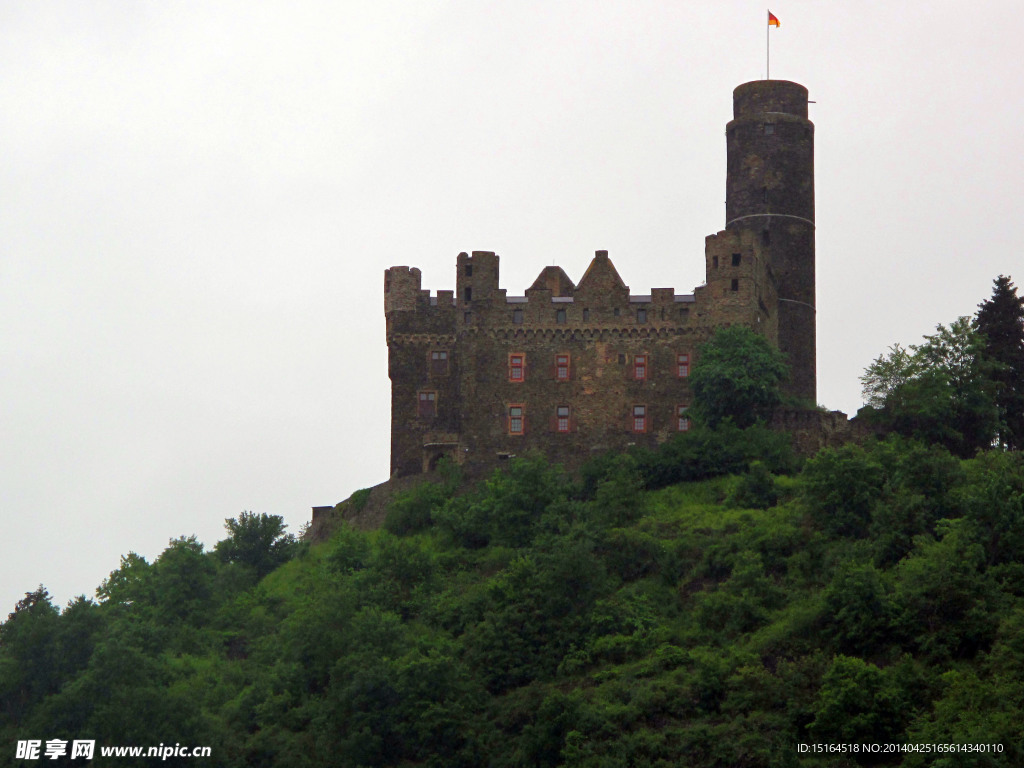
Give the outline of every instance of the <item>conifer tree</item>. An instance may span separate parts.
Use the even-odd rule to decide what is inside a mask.
[[[999,365],[992,375],[1000,387],[996,399],[1000,415],[999,442],[1005,447],[1018,450],[1024,448],[1024,298],[1017,297],[1016,288],[1009,277],[1001,275],[994,281],[993,296],[981,303],[975,319],[975,327],[985,338],[984,354],[991,360]]]

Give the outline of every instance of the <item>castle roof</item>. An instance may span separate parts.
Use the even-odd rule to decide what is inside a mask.
[[[550,266],[544,268],[538,277],[528,290],[550,290],[553,297],[571,297],[576,289],[575,285],[562,268],[555,266]]]
[[[579,295],[597,295],[610,296],[616,294],[628,294],[629,289],[622,280],[610,259],[607,251],[599,250],[595,256],[577,287],[575,293]]]

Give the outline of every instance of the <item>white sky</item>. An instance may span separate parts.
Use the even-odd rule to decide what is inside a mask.
[[[502,287],[519,294],[547,264],[558,263],[577,282],[596,249],[607,249],[633,294],[668,286],[686,294],[703,281],[703,238],[724,226],[725,140],[734,86],[765,76],[766,6],[746,0],[546,0],[169,2],[12,0],[0,5],[0,499],[0,621],[23,594],[43,582],[60,603],[94,590],[128,550],[154,558],[173,536],[195,534],[210,547],[223,536],[223,520],[246,510],[284,515],[294,532],[308,519],[310,506],[332,504],[388,477],[389,401],[382,293],[385,267],[419,265],[427,288],[452,288],[458,251],[496,250],[502,258]],[[816,137],[819,403],[853,414],[861,404],[858,375],[893,342],[909,343],[977,307],[1001,272],[1024,284],[1021,213],[1024,208],[1024,19],[1019,2],[777,0],[771,7],[783,25],[771,31],[771,75],[808,86]]]

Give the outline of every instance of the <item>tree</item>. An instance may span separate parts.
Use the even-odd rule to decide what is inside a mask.
[[[879,410],[895,406],[896,399],[903,395],[905,386],[917,372],[917,365],[912,353],[897,343],[890,347],[889,356],[880,356],[874,361],[860,378],[866,406]]]
[[[285,533],[286,525],[281,516],[243,511],[237,519],[233,518],[225,520],[225,527],[230,537],[217,543],[214,549],[222,561],[230,563],[239,563],[253,569],[260,578],[288,560],[292,555],[295,544],[295,536]]]
[[[981,303],[974,322],[974,327],[984,338],[984,354],[1000,367],[992,373],[999,387],[996,397],[1000,420],[997,439],[1002,446],[1012,449],[1024,449],[1024,299],[1017,296],[1015,287],[1009,277],[1000,275],[994,282],[993,296]]]
[[[759,421],[767,420],[781,401],[781,384],[788,376],[788,370],[782,354],[763,337],[746,327],[734,326],[720,329],[700,348],[699,355],[690,378],[690,385],[694,394],[693,411],[695,416],[709,426],[713,427],[730,417],[739,427],[748,427]]]
[[[893,346],[889,355],[877,358],[860,377],[869,414],[890,429],[906,436],[943,445],[958,456],[969,457],[977,450],[991,445],[999,424],[995,398],[996,384],[992,377],[995,366],[983,353],[983,337],[973,329],[969,318],[961,317],[948,326],[938,325],[935,335],[926,336],[923,344],[910,346],[910,353],[898,345]]]
[[[27,593],[0,627],[0,724],[6,719],[16,723],[45,696],[54,693],[60,686],[58,667],[57,642],[59,611],[51,602],[48,592],[41,584],[36,591]]]
[[[898,666],[883,669],[856,657],[837,655],[825,675],[812,710],[816,717],[807,728],[816,740],[838,742],[869,742],[884,743],[901,742],[905,725],[910,718],[912,702],[906,694],[900,676],[905,671]]]
[[[872,510],[879,501],[885,478],[884,468],[874,456],[857,444],[847,444],[836,448],[826,448],[807,461],[803,473],[803,499],[812,519],[832,536],[865,537],[868,532]]]

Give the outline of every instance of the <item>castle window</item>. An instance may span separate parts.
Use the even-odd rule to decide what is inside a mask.
[[[632,431],[635,433],[643,433],[647,431],[646,410],[646,405],[634,405],[632,409]]]
[[[765,124],[763,127],[765,135],[773,135],[775,132],[775,124]]]
[[[443,376],[448,374],[448,352],[443,350],[431,352],[431,374],[436,375]]]
[[[464,288],[464,300],[469,303],[472,299],[472,286]]]
[[[676,405],[676,414],[677,430],[680,432],[684,432],[690,430],[690,420],[688,414],[689,407],[685,405]]]
[[[740,266],[741,262],[741,253],[732,253],[732,266],[737,267],[735,266]]]
[[[422,391],[418,393],[418,414],[419,418],[427,419],[436,417],[436,392],[430,391]]]
[[[584,308],[583,311],[583,321],[587,323],[590,319],[590,312],[589,308]]]
[[[566,324],[566,309],[557,309],[556,312],[556,323],[561,324]]]
[[[557,406],[556,411],[556,432],[565,433],[570,431],[570,410],[569,406]]]
[[[472,277],[473,273],[473,264],[466,264],[464,272],[465,277]]]
[[[771,237],[769,228],[762,231],[762,244],[765,246],[770,246],[771,242]]]
[[[512,320],[514,324],[523,324],[523,309],[514,309],[512,315]]]
[[[718,256],[713,256],[712,262],[713,268],[714,269],[718,269],[719,267],[719,261]]]
[[[555,378],[559,381],[565,381],[569,380],[569,373],[570,355],[556,355],[555,368]]]
[[[464,313],[464,323],[468,324],[471,322],[472,314],[472,313],[468,311]]]
[[[613,315],[616,317],[620,317],[620,308],[616,307],[613,311]]]
[[[509,357],[509,381],[517,383],[523,382],[525,377],[525,354],[511,354]]]
[[[510,405],[508,411],[508,433],[514,435],[520,435],[524,433],[525,420],[524,413],[524,406],[520,405]]]
[[[647,323],[647,310],[644,308],[637,309],[636,317],[637,323]]]
[[[633,359],[633,380],[642,381],[647,379],[648,367],[648,359],[647,355],[636,355]]]
[[[677,376],[680,378],[687,378],[689,375],[689,353],[679,353],[677,356]]]
[[[737,279],[732,279],[731,282],[730,290],[734,292],[738,291],[739,289],[739,280]]]

